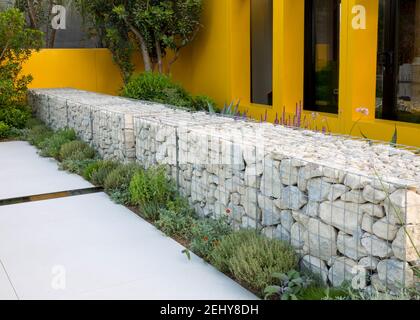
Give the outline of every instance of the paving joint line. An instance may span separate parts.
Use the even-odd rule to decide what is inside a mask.
[[[25,203],[34,202],[64,198],[77,196],[98,193],[105,191],[102,187],[92,187],[90,188],[76,189],[56,192],[41,194],[32,195],[13,198],[3,199],[0,200],[0,207],[9,205]]]

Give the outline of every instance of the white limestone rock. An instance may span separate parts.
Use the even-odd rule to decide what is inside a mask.
[[[351,259],[344,257],[333,258],[331,269],[330,267],[328,279],[334,287],[339,287],[346,282],[351,282],[357,273],[354,273],[357,263]]]
[[[377,267],[378,264],[380,260],[378,258],[370,256],[362,258],[359,262],[359,266],[361,266],[367,270],[370,271],[376,271]]]
[[[337,240],[337,247],[339,252],[348,257],[354,260],[358,260],[362,258],[367,256],[368,254],[366,250],[362,245],[359,237],[354,237],[346,234],[342,232],[339,232]]]
[[[368,185],[364,188],[363,193],[363,198],[367,201],[374,204],[379,204],[386,199],[387,195],[388,194],[383,191],[375,189],[370,185]]]
[[[301,269],[309,272],[313,274],[317,277],[324,283],[326,284],[328,280],[328,268],[325,262],[316,257],[308,255],[307,255],[302,258],[302,259],[300,263]]]
[[[387,218],[383,218],[374,223],[372,229],[372,230],[374,234],[380,238],[391,241],[392,240],[394,240],[399,229],[396,225],[389,224]]]
[[[410,288],[414,286],[414,273],[412,269],[409,264],[398,260],[390,259],[388,260],[384,260],[379,262],[377,266],[379,280],[385,285],[387,289],[397,292],[404,288]]]
[[[283,189],[279,198],[279,199],[275,200],[274,203],[279,209],[286,210],[300,210],[308,201],[307,196],[295,186],[290,186]]]
[[[378,218],[382,218],[385,217],[385,211],[384,207],[380,205],[376,205],[371,203],[365,203],[367,204],[362,204],[360,207],[361,212],[365,214],[369,214],[370,216]]]
[[[308,246],[310,250],[310,255],[317,257],[323,260],[329,260],[333,256],[337,255],[337,233],[335,229],[331,226],[324,223],[316,219],[311,218],[308,224],[309,240]]]
[[[373,226],[377,221],[378,220],[368,214],[364,214],[363,216],[362,223],[362,230],[367,232],[373,234]]]
[[[352,190],[348,192],[347,192],[341,196],[341,200],[345,201],[346,202],[350,202],[358,204],[362,204],[367,202],[366,201],[363,196],[363,192],[360,190]]]
[[[412,263],[419,261],[420,257],[418,253],[420,250],[420,225],[409,225],[411,226],[402,227],[399,229],[395,239],[392,244],[392,247],[394,254],[398,259]]]
[[[400,189],[391,194],[389,198],[385,199],[385,206],[386,214],[390,222],[391,223],[396,225],[411,224],[420,224],[420,195],[413,191],[409,190]]]
[[[365,248],[369,255],[377,257],[384,259],[385,258],[392,257],[393,253],[391,246],[389,245],[387,241],[381,239],[374,235],[366,233],[362,238],[361,242],[364,248]]]
[[[320,217],[324,222],[337,228],[346,233],[354,235],[360,230],[362,219],[363,217],[360,211],[360,207],[356,204],[348,203],[338,200],[339,201],[332,202],[328,201],[321,203],[320,208]]]
[[[281,182],[285,185],[292,186],[297,185],[298,181],[298,168],[294,166],[293,167],[292,160],[288,159],[281,161],[280,168],[280,172]]]
[[[371,184],[371,179],[368,178],[360,175],[349,173],[345,176],[344,184],[354,190],[361,189],[365,188],[370,182]]]
[[[306,227],[299,223],[294,223],[291,229],[291,244],[298,252],[303,253],[307,253],[308,251],[309,235],[308,230]]]

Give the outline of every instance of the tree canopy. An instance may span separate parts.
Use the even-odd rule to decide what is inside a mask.
[[[133,68],[130,59],[132,51],[136,47],[140,49],[146,71],[150,72],[156,69],[161,73],[170,73],[172,64],[178,59],[181,49],[194,40],[200,27],[200,19],[202,11],[202,0],[76,0],[78,5],[86,20],[92,22],[95,27],[113,53],[115,61],[120,65],[125,81],[131,75]],[[174,52],[173,58],[168,61],[165,68],[163,60],[170,49]]]

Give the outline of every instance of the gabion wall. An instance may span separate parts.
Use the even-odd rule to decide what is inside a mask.
[[[106,158],[129,161],[135,159],[144,166],[165,165],[183,195],[187,197],[200,216],[213,217],[228,216],[234,228],[253,228],[267,236],[289,242],[301,256],[301,267],[315,273],[325,282],[337,287],[348,281],[358,286],[393,291],[403,286],[412,287],[419,284],[414,269],[419,266],[420,234],[420,161],[419,150],[390,146],[386,144],[271,125],[199,113],[190,113],[159,105],[71,90],[37,90],[31,92],[30,101],[39,117],[54,128],[67,127],[75,128],[81,138],[90,143]]]

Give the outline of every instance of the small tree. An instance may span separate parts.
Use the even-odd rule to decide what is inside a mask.
[[[31,75],[21,75],[22,65],[30,56],[33,50],[39,50],[42,44],[42,32],[26,28],[26,23],[24,14],[17,9],[11,8],[0,13],[0,107],[11,107],[21,105],[26,95],[27,86],[32,80]]]
[[[145,71],[150,72],[156,69],[161,73],[170,73],[172,65],[179,57],[181,49],[194,40],[200,27],[200,20],[202,9],[202,0],[76,0],[85,16],[91,16],[97,27],[105,37],[108,46],[113,51],[116,62],[121,66],[124,78],[128,79],[127,75],[132,73],[133,67],[127,59],[131,56],[130,51],[135,47],[139,47],[144,63]],[[164,71],[163,59],[167,54],[168,50],[174,51],[174,56],[168,63]]]

